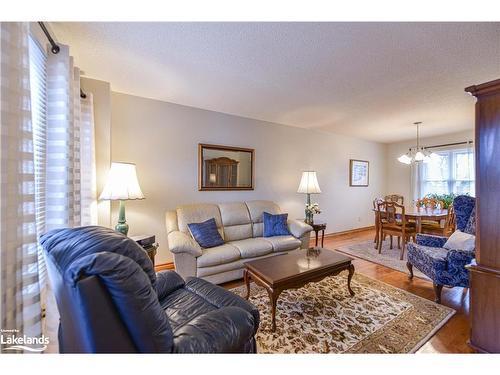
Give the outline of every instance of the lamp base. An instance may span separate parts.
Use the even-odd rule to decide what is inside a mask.
[[[115,226],[115,230],[127,236],[129,230],[129,226],[126,222],[120,223],[120,222]]]
[[[118,224],[115,226],[115,230],[127,236],[129,228],[129,226],[126,222],[125,215],[125,204],[124,200],[120,200]]]

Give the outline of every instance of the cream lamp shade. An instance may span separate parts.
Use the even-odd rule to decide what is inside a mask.
[[[112,162],[110,170],[104,188],[99,198],[101,200],[132,200],[143,199],[145,198],[142,192],[137,178],[136,165],[132,163]]]
[[[316,172],[314,171],[304,171],[302,174],[301,180],[298,188],[297,193],[314,194],[322,193],[321,192],[317,179]]]

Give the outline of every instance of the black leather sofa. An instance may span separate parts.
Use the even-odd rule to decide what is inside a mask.
[[[62,353],[256,353],[255,334],[259,325],[259,314],[256,308],[245,300],[227,290],[198,278],[190,278],[185,281],[174,271],[164,271],[155,274],[152,264],[144,250],[132,240],[119,233],[107,228],[93,226],[70,229],[57,229],[43,235],[41,239],[51,283],[60,313],[59,346]]]

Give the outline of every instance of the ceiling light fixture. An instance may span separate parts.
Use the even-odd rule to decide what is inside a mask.
[[[419,128],[422,122],[415,122],[416,127],[417,131],[416,146],[409,149],[407,153],[400,156],[397,160],[402,163],[409,165],[413,163],[423,162],[425,163],[430,162],[431,158],[435,156],[435,154],[429,151],[424,147],[420,146],[419,132]]]

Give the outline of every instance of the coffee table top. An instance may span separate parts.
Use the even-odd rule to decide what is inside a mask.
[[[316,247],[308,250],[299,250],[289,253],[255,260],[244,263],[247,269],[256,274],[267,282],[272,285],[297,277],[302,278],[311,274],[315,274],[332,268],[343,267],[350,264],[353,258],[343,254],[327,249]]]

